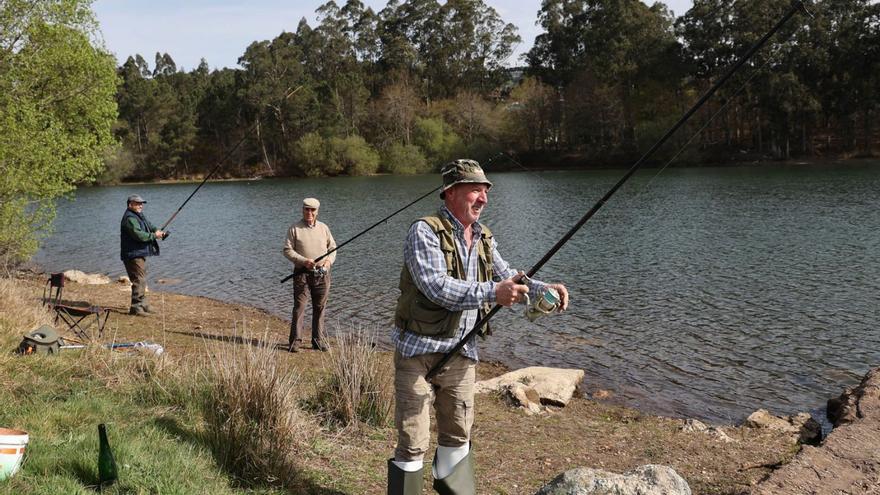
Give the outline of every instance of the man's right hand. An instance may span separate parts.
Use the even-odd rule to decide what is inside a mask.
[[[163,239],[166,235],[166,233],[164,231],[160,230],[156,230],[154,233],[157,239]]]
[[[523,299],[523,295],[528,293],[529,289],[527,285],[521,284],[514,280],[520,276],[519,274],[498,283],[495,287],[496,303],[505,307],[509,307]]]
[[[315,264],[314,260],[310,259],[306,259],[303,263],[304,268],[308,270],[312,270],[315,268]]]

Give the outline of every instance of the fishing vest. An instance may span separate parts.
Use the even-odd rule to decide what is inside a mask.
[[[141,215],[137,214],[127,208],[121,222],[121,259],[124,261],[135,258],[159,255],[159,248],[158,243],[155,239],[144,242],[130,236],[126,231],[125,225],[129,218],[135,218],[143,231],[150,232],[150,228],[145,218]]]
[[[400,274],[399,288],[401,292],[395,314],[395,323],[398,328],[424,336],[439,338],[450,338],[455,336],[459,328],[462,311],[450,311],[427,298],[416,286],[405,263]],[[438,237],[447,268],[447,275],[462,280],[466,280],[466,269],[462,265],[454,235],[454,228],[451,222],[443,216],[429,216],[416,220],[426,222]],[[478,259],[477,277],[479,282],[485,282],[493,279],[492,232],[483,225],[481,238],[476,244]],[[479,315],[483,316],[488,310],[488,304],[479,310]],[[489,334],[488,324],[483,333]]]

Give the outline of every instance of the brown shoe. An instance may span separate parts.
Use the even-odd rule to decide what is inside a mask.
[[[312,349],[317,350],[324,352],[326,352],[329,350],[326,344],[322,341],[313,341],[312,344]]]
[[[294,341],[289,344],[288,348],[288,352],[292,353],[296,353],[299,352],[299,343],[298,341]]]

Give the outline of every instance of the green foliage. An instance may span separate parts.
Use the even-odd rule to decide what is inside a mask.
[[[428,161],[436,167],[443,163],[459,156],[462,150],[462,140],[445,121],[439,118],[416,118],[413,138],[413,143],[422,149]]]
[[[299,169],[303,174],[310,177],[314,177],[326,174],[335,174],[341,171],[329,158],[329,152],[327,143],[325,139],[317,133],[313,132],[305,135],[298,139],[294,145],[294,151]]]
[[[330,157],[330,161],[334,164],[333,170],[342,170],[349,175],[367,175],[374,174],[378,171],[380,159],[379,154],[360,136],[350,136],[343,138],[333,137],[328,142],[328,148]]]
[[[414,145],[407,145],[399,143],[394,143],[385,150],[383,154],[382,170],[392,174],[417,174],[429,172],[431,168],[419,147]]]
[[[0,4],[0,143],[0,233],[0,258],[14,263],[27,258],[36,249],[41,235],[54,217],[54,199],[73,191],[77,184],[94,181],[103,166],[102,154],[113,142],[111,127],[116,118],[116,105],[113,98],[117,85],[112,57],[94,46],[90,37],[96,27],[87,1],[74,0],[43,2],[11,0]]]

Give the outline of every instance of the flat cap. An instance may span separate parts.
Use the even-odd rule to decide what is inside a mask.
[[[146,201],[140,196],[136,194],[128,197],[127,202],[128,203],[146,203]]]
[[[303,207],[306,208],[317,209],[320,207],[320,203],[318,199],[314,198],[305,198],[303,201]]]

